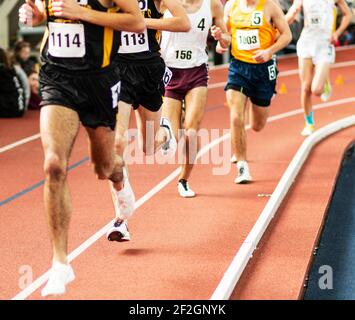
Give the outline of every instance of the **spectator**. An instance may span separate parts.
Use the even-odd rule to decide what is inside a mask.
[[[28,78],[29,78],[29,82],[31,94],[28,108],[33,110],[37,110],[40,109],[40,105],[42,98],[41,100],[40,92],[39,75],[37,71],[33,70],[30,74]]]
[[[24,89],[21,82],[19,77],[14,67],[11,62],[7,53],[4,49],[0,48],[0,117],[7,118],[19,117],[23,116],[27,108],[26,105]]]
[[[21,67],[25,72],[27,76],[32,72],[33,68],[36,63],[37,62],[30,58],[31,50],[31,48],[29,43],[24,41],[19,41],[15,43],[14,48],[14,56],[16,63],[20,65]]]

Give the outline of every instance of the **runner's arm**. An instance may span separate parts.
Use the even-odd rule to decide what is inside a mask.
[[[225,4],[224,9],[224,13],[223,20],[229,35],[231,35],[230,32],[229,15],[234,1],[232,0],[230,0]],[[219,42],[218,41],[216,48],[216,52],[220,54],[224,54],[223,53],[228,51],[228,49],[221,46]]]
[[[71,20],[81,20],[97,25],[110,28],[116,30],[122,30],[132,32],[143,32],[145,28],[144,20],[139,9],[137,0],[112,0],[123,12],[101,12],[84,7],[79,5],[76,0],[57,0],[52,3],[52,8],[55,16],[60,17],[64,17]]]
[[[335,40],[336,41],[339,37],[346,29],[350,23],[352,17],[352,13],[350,9],[345,0],[337,0],[336,3],[341,11],[343,15],[339,26],[333,35],[333,40]]]
[[[212,27],[211,30],[211,34],[214,38],[214,39],[218,41],[220,45],[223,49],[227,49],[229,46],[231,41],[231,37],[228,31],[227,30],[226,25],[224,22],[224,15],[222,3],[218,0],[212,0],[212,15],[214,19],[215,23]]]
[[[187,32],[191,29],[191,25],[189,19],[185,10],[179,1],[173,0],[161,0],[161,8],[168,9],[173,17],[169,18],[158,19],[146,18],[145,21],[147,28],[150,29],[161,30],[175,32]],[[162,11],[164,10],[159,10]]]
[[[286,14],[286,20],[288,24],[292,24],[298,15],[302,8],[302,0],[294,0],[293,4],[292,5],[289,9],[287,13]]]
[[[289,25],[287,24],[284,13],[282,12],[281,8],[272,1],[271,0],[268,4],[270,12],[270,16],[274,26],[279,33],[279,35],[275,43],[270,47],[264,50],[258,50],[253,58],[259,63],[263,63],[269,61],[273,55],[288,45],[292,41],[292,36]]]
[[[272,20],[275,27],[279,33],[277,40],[274,45],[273,45],[269,48],[271,51],[272,55],[276,53],[285,47],[291,42],[292,38],[292,34],[289,26],[285,18],[285,16],[281,8],[273,2],[268,3],[271,7],[271,20]]]

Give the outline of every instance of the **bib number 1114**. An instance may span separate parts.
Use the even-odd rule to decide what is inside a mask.
[[[84,26],[80,24],[49,23],[49,28],[48,49],[50,54],[55,57],[66,58],[80,58],[84,56],[86,51],[85,46],[85,39]]]

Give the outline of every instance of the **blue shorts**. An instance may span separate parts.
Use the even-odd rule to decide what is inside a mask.
[[[232,58],[229,68],[228,81],[224,91],[226,91],[230,89],[238,91],[242,93],[248,97],[254,105],[265,107],[269,107],[271,100],[275,93],[277,73],[276,60],[274,59],[262,64],[255,64],[243,62]]]

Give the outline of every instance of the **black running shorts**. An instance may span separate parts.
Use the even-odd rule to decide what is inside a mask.
[[[92,71],[71,72],[68,70],[49,65],[44,65],[41,70],[40,75],[40,82],[43,101],[40,106],[57,105],[69,108],[77,112],[81,121],[84,126],[94,129],[98,127],[109,127],[113,130],[115,130],[117,109],[120,93],[121,84],[119,68],[113,67]]]
[[[120,70],[122,82],[121,95],[120,100],[128,104],[131,104],[136,110],[140,105],[153,112],[159,111],[162,105],[165,88],[163,80],[165,72],[165,63],[160,57],[151,61],[142,61],[132,62],[120,61],[118,65]]]

